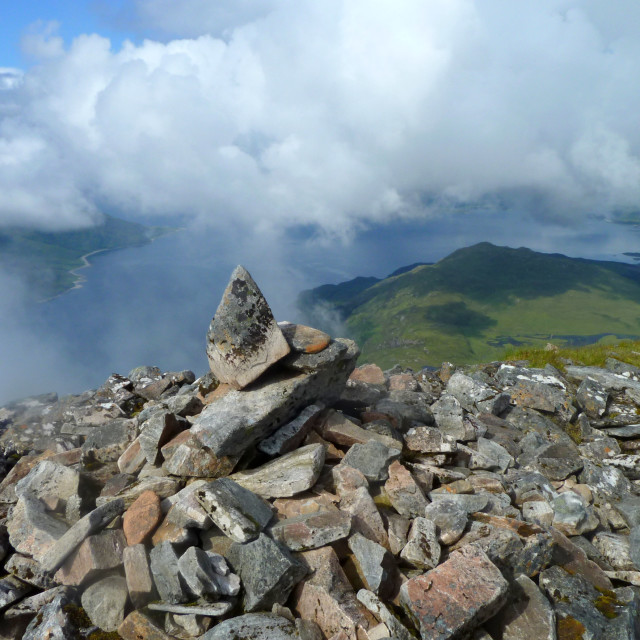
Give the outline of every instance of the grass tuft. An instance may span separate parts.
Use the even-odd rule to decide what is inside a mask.
[[[613,358],[635,366],[640,366],[640,341],[634,340],[627,340],[611,344],[600,343],[579,347],[558,348],[557,350],[546,350],[542,348],[531,348],[511,349],[506,352],[503,358],[505,360],[527,360],[531,366],[541,368],[549,363],[564,372],[567,364],[572,363],[581,365],[604,367],[608,358]]]

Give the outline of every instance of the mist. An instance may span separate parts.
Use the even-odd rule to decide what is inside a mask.
[[[120,28],[137,36],[118,47],[97,32],[64,39],[54,23],[29,27],[22,41],[25,68],[0,67],[0,228],[71,229],[95,225],[103,212],[148,224],[174,224],[187,229],[162,244],[95,257],[85,288],[34,309],[20,282],[0,272],[0,400],[42,391],[79,391],[95,386],[110,373],[149,363],[166,369],[205,368],[203,337],[231,270],[240,262],[253,274],[280,320],[298,320],[295,298],[301,289],[364,275],[383,277],[403,264],[440,259],[457,248],[483,240],[606,260],[637,249],[637,237],[602,221],[637,210],[640,193],[640,132],[637,126],[640,86],[633,82],[640,57],[640,5],[627,0],[606,7],[595,0],[484,0],[408,0],[399,4],[366,0],[234,0],[129,0],[102,10],[108,33]]]

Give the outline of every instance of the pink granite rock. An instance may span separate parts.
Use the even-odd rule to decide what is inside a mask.
[[[450,555],[448,560],[429,572],[409,580],[401,586],[400,598],[407,613],[421,633],[422,637],[431,640],[448,640],[461,637],[465,633],[480,625],[498,612],[507,600],[508,584],[496,566],[492,563],[484,552],[472,545],[468,545]]]

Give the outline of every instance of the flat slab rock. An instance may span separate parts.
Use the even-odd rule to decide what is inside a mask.
[[[275,320],[267,301],[251,276],[240,264],[233,272],[207,334],[207,353],[211,370],[217,379],[238,389],[243,388],[255,380],[268,368],[290,352],[289,344]]]
[[[232,638],[239,640],[300,640],[301,636],[298,632],[295,624],[286,618],[271,613],[251,613],[229,619],[219,624],[202,636],[201,640],[228,640]]]
[[[452,553],[448,560],[429,572],[408,581],[401,587],[400,596],[403,605],[410,618],[414,621],[422,636],[431,640],[447,640],[459,637],[466,632],[478,626],[498,612],[507,600],[508,584],[498,569],[481,550],[470,545]]]
[[[302,354],[293,359],[287,359],[288,366],[295,369],[294,373],[282,373],[242,391],[233,390],[207,406],[194,422],[191,433],[217,457],[241,455],[244,451],[273,433],[280,427],[292,419],[311,403],[337,400],[360,352],[353,341],[338,339],[319,354]]]
[[[265,498],[289,497],[307,490],[315,484],[321,472],[325,459],[325,447],[320,444],[311,444],[292,451],[258,468],[233,474],[230,478],[243,487]]]

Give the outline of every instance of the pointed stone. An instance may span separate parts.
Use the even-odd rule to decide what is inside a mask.
[[[257,285],[244,267],[238,265],[232,274],[219,306],[211,323],[207,336],[207,353],[211,370],[218,380],[231,385],[237,389],[243,388],[256,379],[269,367],[290,352],[290,347],[275,320],[268,304]]]

